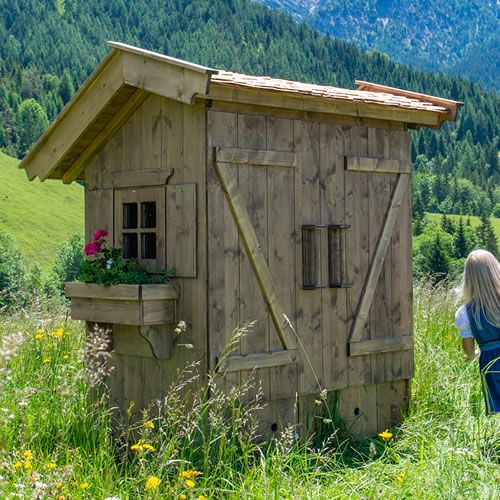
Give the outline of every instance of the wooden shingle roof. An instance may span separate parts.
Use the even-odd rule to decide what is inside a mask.
[[[364,90],[365,86],[355,90],[293,81],[263,76],[255,76],[225,71],[219,71],[212,75],[211,82],[221,85],[265,90],[335,100],[345,100],[355,102],[377,104],[399,108],[415,110],[430,111],[441,114],[449,114],[451,105],[456,104],[456,101],[442,100],[442,105],[437,104],[438,98],[431,99],[423,94],[413,93],[413,97],[392,92],[400,89],[373,85],[369,90]],[[382,91],[376,89],[376,87],[385,89]]]
[[[358,89],[354,90],[292,81],[264,76],[253,76],[214,69],[117,42],[108,42],[112,49],[97,67],[21,162],[20,167],[25,169],[30,180],[38,177],[42,180],[54,178],[70,183],[80,176],[87,165],[149,95],[153,93],[188,104],[203,100],[255,107],[261,110],[276,108],[302,112],[327,114],[338,121],[347,116],[365,120],[375,120],[379,123],[398,123],[410,127],[427,126],[437,128],[446,120],[454,120],[460,103],[455,101],[357,80]]]

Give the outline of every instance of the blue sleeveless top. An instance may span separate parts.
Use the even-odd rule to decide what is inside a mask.
[[[491,324],[487,319],[483,309],[480,310],[479,325],[476,321],[473,312],[473,303],[469,302],[466,306],[467,313],[472,333],[482,352],[485,351],[500,347],[500,328],[497,327]]]

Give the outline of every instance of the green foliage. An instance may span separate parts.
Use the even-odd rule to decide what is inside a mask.
[[[71,98],[74,94],[75,91],[73,81],[71,76],[67,69],[64,69],[63,73],[59,87],[59,94],[63,103],[66,104]]]
[[[22,302],[25,297],[28,286],[28,275],[23,258],[13,239],[1,232],[0,233],[0,308],[13,306]]]
[[[241,403],[247,391],[258,392],[255,387],[235,388],[226,396],[215,378],[209,379],[210,393],[195,387],[208,380],[197,366],[189,366],[165,388],[166,399],[154,405],[138,424],[112,425],[112,417],[104,400],[96,397],[96,376],[109,374],[109,341],[104,331],[85,332],[83,323],[68,321],[65,309],[42,314],[32,310],[0,317],[0,441],[2,445],[2,479],[0,483],[0,497],[45,498],[161,498],[197,498],[201,495],[210,498],[492,498],[497,496],[499,475],[498,420],[485,415],[477,363],[465,363],[453,318],[456,299],[449,290],[415,283],[415,376],[412,382],[408,414],[401,426],[391,430],[395,436],[384,443],[376,435],[355,443],[338,424],[329,404],[318,396],[318,412],[312,417],[325,438],[302,443],[296,440],[297,427],[287,430],[270,445],[263,444],[255,435],[255,418],[260,418],[263,402],[254,400],[246,406]],[[189,492],[181,473],[189,469],[200,472]],[[149,476],[158,476],[162,481],[155,490],[145,493],[145,482]],[[140,439],[152,446],[154,451],[134,451],[130,448]],[[181,394],[187,388],[192,391],[187,405]]]
[[[175,273],[175,269],[166,270],[160,274],[153,274],[141,269],[136,259],[124,259],[122,253],[122,249],[106,245],[106,238],[100,238],[89,245],[98,244],[98,251],[87,260],[81,261],[80,271],[78,275],[78,280],[87,283],[94,283],[105,286],[117,284],[141,284],[168,283]]]
[[[25,100],[20,104],[18,114],[19,142],[19,147],[21,152],[26,152],[30,147],[38,138],[48,126],[48,120],[45,111],[35,99],[31,98]]]
[[[492,223],[489,217],[485,214],[481,216],[479,225],[476,229],[477,239],[479,246],[484,249],[489,251],[498,257],[499,256],[498,245],[498,241],[496,237]]]
[[[53,269],[52,270],[52,280],[57,289],[62,291],[66,282],[74,281],[78,278],[84,258],[84,250],[83,252],[84,241],[82,236],[76,234],[69,240],[63,243],[57,252]]]

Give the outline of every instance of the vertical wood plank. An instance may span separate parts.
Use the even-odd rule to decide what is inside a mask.
[[[319,123],[294,120],[294,142],[297,155],[297,166],[295,170],[295,189],[296,249],[295,253],[296,263],[296,298],[297,332],[300,340],[299,351],[299,391],[300,395],[315,393],[322,389],[323,385],[321,322],[321,290],[303,290],[302,285],[302,255],[301,226],[308,224],[318,224],[320,220],[320,196],[319,181],[320,169],[319,146]]]
[[[162,122],[161,118],[162,112],[162,97],[152,93],[144,102],[139,109],[141,118],[141,162],[140,169],[152,169],[161,168],[162,164],[161,152],[162,136]]]
[[[185,167],[184,162],[184,154],[191,154],[187,146],[190,144],[196,144],[196,150],[199,151],[198,140],[194,135],[198,132],[203,132],[199,125],[190,120],[192,114],[196,114],[194,108],[189,109],[183,103],[162,97],[161,104],[161,111],[159,119],[161,126],[162,133],[161,138],[161,165],[163,169],[174,168],[174,174],[171,180],[172,183],[190,182],[194,178],[191,172],[186,174],[185,179],[181,175]],[[184,125],[184,117],[188,117],[188,122]],[[188,161],[189,168],[193,168],[192,162]],[[196,128],[190,129],[191,125],[197,125]],[[188,135],[189,133],[194,134],[191,139]],[[197,168],[202,168],[201,163]],[[199,114],[199,106],[197,111]]]
[[[140,411],[143,407],[143,357],[132,355],[123,355],[123,397],[124,409],[126,410],[132,406],[132,420],[135,420],[138,416]],[[140,335],[138,331],[136,335]]]
[[[149,129],[143,130],[142,126],[144,121],[142,120],[143,112],[142,107],[146,104],[144,102],[128,119],[122,128],[122,144],[123,146],[122,161],[121,165],[116,165],[113,171],[136,171],[141,169],[142,159],[141,154],[143,135],[149,133]]]
[[[93,233],[98,229],[102,228],[109,232],[110,237],[110,241],[113,241],[114,222],[113,217],[113,190],[109,189],[103,190],[95,190],[91,191],[86,188],[85,191],[85,235],[86,241],[92,241]]]
[[[176,269],[176,277],[181,278],[189,277],[193,278],[196,277],[197,266],[196,257],[196,216],[197,212],[196,193],[196,184],[192,183],[188,184],[181,184],[167,185],[166,190],[166,208],[167,212],[166,239],[167,244],[166,252],[168,265]]]
[[[294,169],[286,168],[275,168],[269,167],[267,171],[267,215],[268,263],[271,274],[275,279],[276,289],[279,303],[296,330],[295,317],[295,248],[294,233],[295,229],[293,192],[294,188]],[[274,151],[294,151],[293,120],[281,118],[267,117],[267,148]],[[297,365],[270,368],[270,394],[271,400],[294,397],[297,391]],[[270,350],[281,350],[282,345],[272,319],[268,319]],[[283,404],[288,407],[291,403],[285,399]]]
[[[207,183],[208,223],[208,261],[210,265],[208,276],[208,301],[210,356],[210,369],[214,369],[218,358],[222,353],[234,330],[240,323],[239,312],[239,240],[237,229],[219,181],[214,163],[213,150],[214,146],[237,147],[237,137],[238,123],[236,114],[208,111]],[[225,376],[222,382],[228,391],[231,387],[240,383],[239,371]],[[236,353],[240,352],[239,348]]]
[[[347,362],[347,335],[348,337],[346,310],[347,289],[326,288],[321,291],[321,315],[323,374],[323,386],[328,390],[346,387],[348,383]],[[331,224],[345,224],[344,161],[344,133],[341,126],[323,123],[320,126],[320,149],[321,175],[320,184],[321,206],[321,223],[326,225]]]
[[[345,171],[346,219],[346,223],[351,225],[346,234],[346,248],[348,279],[353,285],[347,292],[347,308],[348,328],[350,332],[355,317],[364,283],[369,267],[369,242],[368,237],[369,205],[368,178],[369,174],[365,173]],[[369,355],[348,357],[348,376],[349,386],[368,384],[371,380],[371,362]],[[368,132],[366,127],[348,127],[345,134],[345,154],[351,156],[367,156],[368,146]],[[363,328],[360,340],[369,339],[368,323]]]
[[[250,335],[241,340],[241,354],[269,351],[269,332],[267,307],[264,300],[254,272],[242,242],[240,241],[239,279],[240,299],[239,310],[240,322],[255,321],[255,325]],[[268,260],[267,229],[267,175],[266,168],[257,169],[253,166],[241,166],[237,168],[238,172],[240,193],[249,215],[252,225],[267,262]],[[238,115],[238,148],[245,149],[266,149],[266,117],[255,115]],[[269,399],[269,368],[255,370],[256,383],[261,386],[264,394],[264,398]],[[241,375],[244,380],[253,374],[245,370]]]
[[[364,385],[352,386],[339,391],[338,411],[348,430],[357,438],[363,437],[381,432],[378,427],[377,414],[377,385]]]
[[[390,246],[387,251],[369,316],[370,336],[372,340],[392,336],[391,306],[392,302],[391,279],[391,251]],[[392,177],[396,174],[382,173],[371,173],[369,180],[369,230],[370,262],[373,260],[377,242],[383,228],[386,214],[391,200],[392,190]],[[385,129],[377,129],[373,128],[368,130],[368,154],[373,157],[386,159],[390,157],[389,131]],[[393,358],[393,352],[370,355],[372,376],[370,381],[376,384],[384,381],[391,377]]]

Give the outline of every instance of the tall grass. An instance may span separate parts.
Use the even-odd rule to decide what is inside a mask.
[[[199,385],[198,366],[190,365],[181,373],[163,400],[152,405],[141,421],[111,430],[112,414],[107,410],[97,380],[89,377],[83,362],[85,350],[100,371],[108,370],[104,333],[96,332],[86,343],[81,324],[69,321],[64,309],[47,312],[41,309],[1,317],[0,328],[0,497],[30,498],[204,498],[345,498],[349,497],[432,498],[496,498],[500,489],[500,446],[498,417],[485,417],[477,364],[465,364],[453,320],[454,307],[452,294],[444,288],[433,289],[418,284],[415,295],[415,369],[409,415],[387,442],[376,436],[356,443],[338,426],[336,418],[318,419],[320,434],[303,443],[296,440],[296,429],[287,429],[279,439],[269,444],[259,444],[256,419],[262,404],[255,388],[243,387],[226,396],[219,388],[216,377],[209,380],[211,399],[207,397],[208,388]],[[320,413],[327,414],[330,403],[318,395]],[[258,395],[246,405],[240,403],[248,389]],[[189,403],[183,394],[185,386],[193,387]]]

